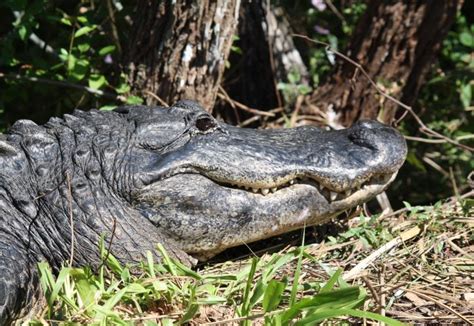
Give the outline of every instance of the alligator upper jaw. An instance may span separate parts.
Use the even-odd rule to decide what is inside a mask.
[[[331,131],[325,132],[311,127],[277,130],[246,130],[224,125],[220,131],[193,138],[179,150],[166,153],[154,162],[140,171],[138,175],[137,189],[179,174],[200,174],[224,186],[240,187],[252,191],[268,194],[295,182],[317,183],[324,195],[326,189],[330,198],[342,194],[349,194],[366,184],[378,183],[385,184],[403,163],[406,155],[406,145],[402,136],[394,129],[375,122],[361,122],[346,130]]]

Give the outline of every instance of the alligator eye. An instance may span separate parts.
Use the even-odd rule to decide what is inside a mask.
[[[215,127],[216,125],[215,121],[210,117],[208,116],[202,116],[197,119],[195,123],[196,127],[201,131],[206,131]]]

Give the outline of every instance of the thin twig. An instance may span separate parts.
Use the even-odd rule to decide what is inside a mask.
[[[157,100],[160,104],[166,107],[169,107],[169,104],[165,101],[159,97],[159,96],[148,90],[145,90],[142,92],[152,97]]]
[[[325,2],[334,14],[343,22],[345,22],[345,18],[344,17],[340,12],[335,6],[331,0],[325,0]]]
[[[241,103],[230,98],[223,88],[220,85],[219,88],[218,97],[229,102],[229,104],[233,107],[235,107],[247,112],[262,116],[273,117],[275,116],[275,114],[271,112],[263,111],[251,108]]]
[[[419,116],[415,113],[411,107],[403,103],[387,93],[380,88],[361,65],[342,53],[332,48],[328,43],[312,39],[305,35],[299,34],[293,34],[294,37],[298,37],[306,40],[313,43],[323,45],[325,46],[327,51],[330,51],[341,58],[342,58],[353,65],[362,72],[369,82],[376,90],[379,94],[403,108],[411,115],[420,126],[419,130],[423,133],[443,140],[466,150],[473,152],[474,148],[460,143],[452,139],[437,132],[426,126]],[[400,119],[396,122],[399,123]]]
[[[443,143],[447,143],[447,141],[443,139],[431,139],[423,138],[419,137],[409,136],[404,135],[404,138],[407,140],[420,142],[429,143],[433,143],[438,144]]]
[[[435,303],[439,306],[444,308],[456,315],[463,320],[469,325],[474,325],[471,321],[455,310],[442,302],[435,299],[434,298],[427,295],[418,291],[412,290],[408,288],[404,288],[405,291],[414,293],[419,296],[426,300],[428,300]]]
[[[437,163],[428,157],[426,156],[425,155],[422,159],[423,161],[439,172],[444,176],[447,177],[449,177],[449,173],[445,170]]]
[[[474,255],[472,255],[464,250],[454,243],[451,239],[446,236],[444,236],[444,240],[449,244],[452,249],[456,251],[470,259],[474,260]]]
[[[379,296],[377,292],[374,288],[372,284],[367,276],[362,276],[362,278],[365,283],[369,289],[371,293],[374,298],[375,301],[379,307],[383,307]]]

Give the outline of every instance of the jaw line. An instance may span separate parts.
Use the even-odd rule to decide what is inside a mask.
[[[388,186],[397,176],[397,172],[394,172],[387,181],[381,184],[367,184],[352,192],[346,197],[334,200],[328,200],[322,193],[318,186],[311,182],[297,183],[285,186],[279,189],[275,192],[270,192],[264,196],[262,193],[250,191],[250,186],[248,190],[241,187],[236,187],[230,184],[214,180],[202,174],[193,172],[191,173],[174,174],[150,184],[144,188],[152,188],[159,186],[160,182],[172,180],[178,178],[186,177],[202,179],[201,182],[207,182],[207,185],[217,189],[221,189],[230,195],[231,195],[235,192],[240,195],[248,196],[253,199],[259,201],[264,201],[284,196],[294,192],[300,192],[302,187],[317,193],[320,198],[325,200],[327,204],[338,210],[344,210],[349,208],[357,203],[363,202],[370,198],[374,197],[385,190]]]

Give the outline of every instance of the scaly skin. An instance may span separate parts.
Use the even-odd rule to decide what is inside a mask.
[[[256,130],[236,128],[216,121],[194,102],[182,101],[169,108],[121,107],[114,112],[78,111],[61,119],[53,118],[42,127],[26,120],[18,121],[0,140],[0,306],[0,324],[8,324],[29,312],[40,294],[36,266],[39,261],[48,261],[56,272],[72,256],[74,266],[89,265],[93,267],[100,264],[97,247],[101,234],[107,243],[111,240],[111,253],[123,263],[139,262],[147,250],[154,251],[157,243],[162,243],[171,255],[189,265],[195,262],[194,257],[205,259],[229,247],[279,234],[307,225],[323,223],[338,213],[368,200],[385,189],[403,163],[406,155],[406,145],[400,134],[392,128],[370,121],[361,122],[346,130],[325,131],[312,127],[277,130]]]

